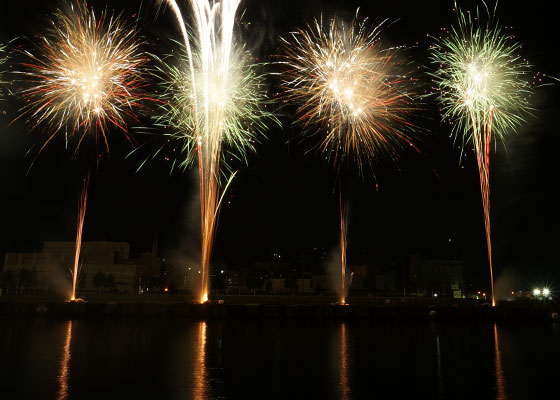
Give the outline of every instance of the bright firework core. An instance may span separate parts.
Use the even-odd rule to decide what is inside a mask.
[[[478,68],[474,63],[470,63],[466,69],[466,87],[464,91],[465,104],[469,107],[480,107],[478,106],[487,107],[494,107],[490,104],[487,104],[491,101],[488,95],[487,85],[488,87],[490,79],[489,74],[487,70]]]
[[[81,69],[77,71],[71,70],[68,78],[76,93],[76,98],[83,97],[82,104],[82,108],[93,110],[98,113],[103,109],[104,89],[106,85],[104,81],[103,67],[97,62],[96,52],[94,50],[91,54],[91,61],[90,65],[83,65]]]
[[[332,80],[328,87],[332,90],[332,94],[338,103],[340,108],[350,115],[356,117],[364,111],[362,107],[365,102],[365,100],[359,91],[360,87],[358,84],[357,77],[355,77],[351,66],[348,62],[344,62],[340,65],[327,60],[326,67],[331,70]]]

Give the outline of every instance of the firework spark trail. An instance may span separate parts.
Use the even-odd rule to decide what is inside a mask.
[[[117,16],[101,13],[99,18],[83,3],[77,0],[66,14],[60,10],[55,14],[50,31],[40,39],[35,51],[21,50],[28,61],[22,63],[23,69],[17,72],[30,87],[19,93],[27,100],[22,115],[28,119],[33,128],[43,124],[49,134],[41,149],[63,130],[68,139],[76,135],[74,157],[87,135],[93,132],[96,142],[101,142],[105,151],[109,153],[108,136],[109,125],[117,127],[128,137],[126,118],[137,120],[134,111],[145,98],[142,89],[145,85],[143,78],[143,68],[148,60],[140,50],[141,42],[137,39],[134,27],[128,26]]]
[[[341,304],[345,304],[348,290],[346,286],[346,260],[347,238],[347,210],[346,205],[343,199],[342,186],[341,184],[339,192],[339,205],[340,213],[341,235],[341,298],[340,300]]]
[[[461,137],[464,145],[472,140],[477,160],[484,213],[485,231],[490,272],[492,305],[495,306],[493,276],[490,213],[490,158],[492,143],[499,140],[504,142],[506,134],[524,122],[524,116],[532,110],[527,100],[533,90],[526,78],[530,73],[531,66],[517,54],[521,44],[512,41],[512,37],[504,34],[499,26],[494,25],[490,11],[486,9],[489,17],[486,25],[482,24],[478,10],[474,18],[470,13],[465,14],[457,7],[458,25],[450,30],[449,35],[442,38],[436,38],[432,50],[431,61],[439,67],[432,75],[437,86],[438,98],[443,108],[443,119],[454,123],[453,132],[456,137]]]
[[[12,94],[10,87],[12,82],[3,80],[6,78],[4,74],[6,73],[5,68],[10,57],[8,45],[0,44],[0,101],[4,100],[7,96]]]
[[[179,24],[183,37],[186,56],[181,59],[183,65],[179,67],[164,64],[157,73],[166,83],[163,96],[164,101],[160,108],[163,114],[156,123],[165,128],[174,127],[177,132],[168,135],[181,143],[180,153],[186,157],[178,164],[185,168],[197,158],[200,181],[202,254],[201,259],[201,287],[199,297],[200,302],[208,301],[209,267],[221,200],[235,173],[231,173],[222,191],[220,183],[220,176],[224,153],[223,144],[227,144],[244,157],[248,148],[254,150],[253,144],[256,134],[265,130],[264,118],[275,118],[263,108],[265,102],[260,87],[263,83],[263,77],[257,74],[255,65],[251,64],[246,53],[236,45],[233,39],[235,16],[239,1],[229,0],[210,2],[206,0],[190,0],[193,12],[194,33],[190,36],[179,8],[175,0],[166,0],[173,11]]]
[[[3,100],[4,94],[3,86],[6,82],[3,81],[3,64],[4,64],[6,60],[6,56],[5,54],[6,50],[6,46],[2,44],[0,44],[0,101]]]
[[[415,148],[410,136],[415,127],[407,120],[419,107],[413,103],[414,96],[410,90],[412,79],[399,71],[408,69],[403,59],[399,57],[397,48],[382,49],[379,36],[385,21],[369,30],[366,20],[361,21],[356,18],[348,25],[334,17],[328,26],[324,26],[322,20],[292,33],[289,40],[282,39],[285,55],[282,62],[285,67],[283,83],[286,99],[299,105],[297,112],[305,130],[322,135],[317,148],[338,166],[349,161],[355,161],[361,172],[365,165],[370,165],[381,151],[387,152],[395,161],[397,157],[394,148],[405,143]],[[341,303],[345,303],[346,249],[346,218],[341,184],[340,203],[341,211]]]
[[[79,262],[82,240],[82,235],[84,220],[85,218],[87,201],[89,185],[89,172],[84,179],[82,188],[78,204],[77,233],[76,238],[74,263],[72,273],[72,288],[71,301],[76,301],[76,289],[80,266]]]

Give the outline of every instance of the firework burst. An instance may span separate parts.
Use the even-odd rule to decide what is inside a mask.
[[[380,38],[384,22],[372,28],[367,27],[367,19],[361,21],[356,17],[349,25],[334,17],[326,27],[320,20],[292,33],[288,39],[283,39],[284,54],[282,62],[285,68],[283,83],[286,99],[298,104],[299,122],[303,124],[306,131],[321,135],[318,146],[319,150],[339,166],[346,160],[356,162],[361,172],[364,165],[370,165],[380,152],[385,152],[396,160],[395,147],[405,144],[414,146],[410,139],[415,127],[407,120],[418,108],[410,91],[412,79],[402,72],[406,69],[406,63],[399,57],[397,48],[382,48]],[[341,301],[344,305],[347,288],[346,275],[346,243],[347,223],[345,203],[341,183],[340,188],[341,244]]]
[[[126,25],[120,17],[101,13],[99,18],[79,0],[71,5],[68,13],[59,11],[55,14],[50,31],[39,39],[39,44],[35,52],[24,50],[24,56],[28,59],[22,64],[24,70],[17,72],[22,75],[27,86],[21,93],[27,102],[23,111],[33,128],[42,125],[49,135],[43,147],[59,132],[64,131],[68,138],[75,138],[75,155],[87,134],[93,134],[96,141],[101,143],[105,151],[109,152],[108,137],[109,126],[115,126],[127,134],[127,118],[135,119],[134,109],[140,105],[144,83],[142,69],[147,60],[141,50],[134,28]]]
[[[514,41],[512,37],[503,33],[501,28],[493,22],[490,12],[486,9],[489,18],[486,24],[482,23],[478,10],[475,17],[457,8],[458,22],[449,32],[448,36],[437,38],[432,48],[431,61],[437,68],[432,74],[443,110],[442,119],[452,122],[454,134],[462,139],[464,145],[472,142],[477,159],[482,197],[490,272],[492,305],[495,305],[493,282],[490,217],[490,204],[489,169],[492,144],[498,141],[504,141],[505,136],[521,124],[531,109],[527,99],[533,91],[529,81],[531,66],[519,56],[520,44]]]
[[[431,62],[438,67],[432,75],[437,86],[438,99],[443,108],[443,119],[452,121],[454,133],[465,142],[477,140],[476,135],[483,133],[482,127],[486,126],[491,129],[494,140],[503,140],[508,133],[512,132],[525,121],[524,117],[532,110],[527,99],[532,93],[532,87],[528,79],[531,73],[531,65],[518,54],[521,46],[511,35],[506,35],[498,25],[494,25],[491,17],[486,25],[482,23],[477,11],[476,17],[457,9],[458,24],[450,29],[448,37],[438,38],[432,48]]]
[[[407,119],[417,108],[410,92],[411,79],[401,72],[406,68],[406,64],[397,54],[398,48],[383,49],[379,38],[384,22],[368,30],[367,19],[361,21],[356,18],[348,25],[334,17],[327,27],[320,21],[292,33],[290,39],[283,39],[285,54],[283,62],[285,67],[283,84],[287,100],[298,104],[299,119],[309,131],[320,134],[319,149],[336,163],[351,158],[361,167],[372,162],[380,151],[386,151],[396,157],[392,149],[405,143],[412,145],[410,134],[413,128]]]
[[[179,23],[184,41],[184,55],[176,66],[163,65],[157,73],[166,82],[161,109],[162,113],[157,122],[166,128],[171,127],[170,139],[178,139],[183,157],[179,164],[184,168],[197,158],[200,180],[202,257],[200,302],[208,301],[209,268],[221,199],[233,176],[229,175],[223,190],[219,181],[224,153],[223,143],[233,149],[238,156],[244,157],[248,148],[252,150],[255,139],[265,129],[264,118],[275,118],[265,108],[266,102],[261,89],[264,78],[257,73],[257,66],[251,64],[248,56],[233,38],[235,16],[240,0],[209,1],[205,0],[192,0],[194,34],[189,34],[177,3],[172,0],[167,0]]]
[[[205,136],[201,134],[217,128],[206,125],[217,123],[211,120],[212,114],[219,116],[219,141],[214,144],[221,165],[227,167],[227,154],[235,154],[235,158],[246,159],[247,152],[255,150],[255,145],[264,136],[267,120],[276,120],[273,113],[266,108],[271,104],[265,95],[265,76],[259,73],[263,66],[252,62],[250,55],[242,49],[235,49],[232,53],[227,77],[223,79],[218,71],[211,71],[215,76],[209,76],[210,85],[207,89],[204,85],[197,85],[196,82],[202,82],[201,63],[198,52],[192,54],[195,72],[193,81],[189,65],[190,59],[185,51],[160,61],[154,71],[154,76],[161,84],[161,92],[157,115],[153,124],[163,129],[171,144],[175,144],[178,155],[176,162],[177,167],[183,169],[190,167],[198,155],[198,146]],[[196,112],[207,106],[209,111],[208,120]],[[184,50],[184,45],[177,44]]]

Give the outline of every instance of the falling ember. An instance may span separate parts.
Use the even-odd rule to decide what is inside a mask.
[[[531,109],[527,99],[533,91],[527,78],[530,72],[531,66],[517,54],[520,47],[519,43],[512,42],[512,38],[503,34],[500,26],[494,26],[491,17],[484,26],[477,11],[475,18],[469,13],[465,14],[457,8],[459,26],[451,28],[449,36],[437,39],[432,49],[431,62],[439,68],[432,73],[443,112],[442,119],[453,123],[453,132],[458,137],[462,137],[463,144],[472,141],[477,160],[484,213],[485,231],[490,273],[492,307],[495,306],[494,285],[492,259],[490,205],[490,157],[492,144],[498,140],[504,142],[507,133],[514,130],[524,121],[524,117]]]
[[[198,301],[202,303],[208,301],[209,269],[220,206],[223,196],[234,176],[234,172],[228,175],[223,189],[219,179],[223,173],[221,166],[225,164],[222,144],[227,144],[244,158],[248,149],[254,149],[254,138],[266,128],[263,119],[268,118],[275,120],[272,114],[264,109],[266,101],[261,93],[263,77],[257,74],[256,66],[250,62],[248,55],[233,39],[233,29],[239,0],[227,0],[212,2],[205,0],[191,0],[194,17],[194,34],[190,37],[176,0],[167,0],[177,19],[183,36],[186,55],[181,58],[182,65],[178,68],[164,63],[157,74],[165,83],[160,109],[161,113],[155,124],[175,128],[177,133],[170,133],[171,138],[180,142],[181,154],[186,156],[178,165],[187,168],[197,157],[200,183],[201,219],[201,237],[202,241],[201,258],[201,283]]]
[[[89,186],[89,173],[84,179],[81,193],[78,205],[78,212],[77,233],[76,238],[75,251],[74,264],[72,274],[72,292],[70,300],[75,302],[76,298],[76,293],[77,279],[79,275],[79,269],[80,265],[79,263],[82,240],[82,236],[83,226],[86,210],[88,190]]]
[[[406,74],[406,63],[400,58],[396,48],[382,48],[379,38],[383,23],[369,30],[367,20],[359,21],[356,17],[349,25],[333,17],[327,27],[320,21],[291,33],[289,39],[283,39],[284,55],[281,62],[284,66],[283,79],[284,94],[286,99],[299,105],[297,110],[299,121],[309,133],[321,135],[317,148],[338,167],[353,161],[362,173],[364,166],[370,165],[382,150],[396,160],[397,154],[393,149],[405,143],[415,148],[410,137],[416,128],[407,120],[418,108],[414,103],[414,96],[410,89],[412,80]],[[340,286],[340,303],[345,304],[348,289],[346,279],[346,255],[347,219],[341,182],[340,187],[341,265]]]

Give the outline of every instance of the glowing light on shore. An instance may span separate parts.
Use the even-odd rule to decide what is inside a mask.
[[[492,144],[498,140],[503,142],[507,134],[517,128],[531,109],[527,99],[533,91],[528,79],[531,67],[519,54],[520,46],[511,36],[505,34],[493,21],[487,8],[489,18],[486,24],[482,23],[478,12],[473,16],[457,8],[458,24],[450,29],[448,36],[437,38],[432,48],[431,60],[437,69],[432,74],[435,83],[439,101],[443,109],[443,119],[452,122],[455,136],[461,138],[463,145],[472,143],[477,160],[484,213],[485,229],[490,273],[492,305],[495,306],[491,237],[490,210],[490,157]]]
[[[185,54],[179,58],[178,66],[163,63],[156,73],[165,83],[162,98],[161,114],[156,123],[166,128],[171,127],[170,139],[180,143],[180,154],[184,157],[178,164],[184,168],[190,165],[197,159],[200,181],[202,252],[201,261],[202,268],[200,292],[198,298],[201,303],[208,301],[209,267],[221,200],[235,173],[227,170],[224,158],[226,151],[222,145],[226,144],[237,157],[244,158],[247,151],[253,149],[256,139],[266,128],[264,119],[275,119],[265,108],[267,102],[263,94],[263,77],[257,73],[258,66],[251,63],[249,56],[234,40],[233,31],[239,0],[208,1],[204,0],[191,0],[193,14],[194,34],[189,34],[179,7],[174,0],[166,0],[177,18],[183,37]],[[224,184],[220,183],[222,174],[226,175]]]
[[[400,57],[398,48],[382,48],[380,34],[384,23],[369,29],[366,20],[361,21],[357,17],[349,24],[334,17],[325,26],[322,20],[307,25],[305,29],[298,29],[286,39],[282,39],[284,51],[282,62],[284,69],[282,82],[286,100],[298,104],[298,120],[309,135],[320,135],[317,148],[339,168],[347,162],[355,162],[361,171],[376,159],[381,151],[396,159],[395,148],[404,145],[414,146],[410,137],[415,128],[407,119],[419,108],[414,103],[411,87],[412,79],[406,76],[406,61]],[[347,291],[346,278],[346,230],[345,209],[341,183],[340,187],[341,231],[341,286],[340,303],[344,305]]]

